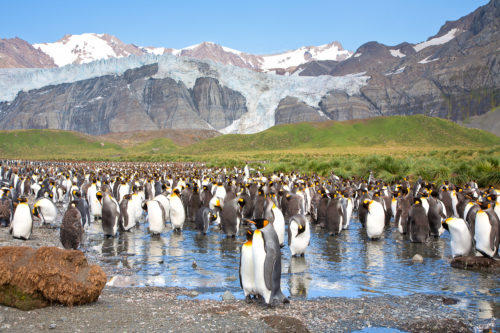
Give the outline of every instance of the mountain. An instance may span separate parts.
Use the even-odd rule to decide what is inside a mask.
[[[283,99],[287,101],[286,119],[308,120],[289,114],[302,111],[306,105],[318,105],[322,97],[330,90],[342,91],[348,94],[356,94],[369,77],[363,75],[309,77],[269,75],[234,66],[166,54],[160,56],[152,55],[115,58],[79,65],[71,65],[58,68],[16,71],[0,81],[0,104],[0,129],[20,129],[27,128],[72,130],[97,135],[113,132],[159,130],[168,128],[205,129],[215,129],[223,133],[252,133],[261,131],[275,125],[275,110]],[[308,107],[311,114],[320,114],[321,110]]]
[[[43,128],[76,130],[91,134],[105,134],[110,132],[156,130],[170,128],[215,129],[222,133],[256,133],[274,125],[301,121],[346,120],[383,116],[422,114],[460,122],[484,114],[500,105],[500,0],[494,0],[456,21],[445,22],[437,34],[419,44],[401,43],[392,47],[372,41],[360,46],[352,56],[342,55],[338,44],[291,52],[279,62],[274,56],[255,58],[212,43],[204,43],[181,50],[133,47],[127,49],[117,41],[104,54],[108,59],[50,69],[0,69],[0,111],[0,129]],[[78,54],[75,61],[85,62],[95,55],[88,48]],[[292,75],[272,75],[258,71],[273,71]],[[102,42],[105,35],[97,35]],[[69,38],[65,45],[72,45]],[[142,55],[133,54],[137,49]]]
[[[350,57],[353,53],[343,49],[339,41],[319,46],[309,46],[281,53],[266,55],[255,55],[239,51],[210,42],[205,42],[181,49],[176,49],[160,47],[140,47],[133,44],[126,44],[114,36],[106,34],[85,33],[80,35],[67,35],[53,43],[34,44],[33,47],[46,54],[58,67],[70,64],[81,64],[104,59],[126,57],[132,55],[138,55],[153,54],[157,55],[168,54],[190,57],[203,60],[211,60],[219,63],[241,67],[263,72],[273,71],[282,74],[293,71],[300,65],[314,60],[328,60],[341,61]]]
[[[51,57],[35,48],[27,42],[17,37],[10,39],[0,39],[0,68],[45,68],[56,67]]]
[[[106,34],[101,34],[88,33],[80,35],[67,35],[56,42],[50,43],[34,44],[33,46],[52,58],[55,64],[60,67],[70,64],[81,64],[103,59],[126,57],[132,55],[143,55],[144,51],[136,46],[131,44],[126,44],[114,36]]]

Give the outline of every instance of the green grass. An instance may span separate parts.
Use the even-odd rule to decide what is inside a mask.
[[[438,181],[446,179],[462,184],[475,178],[481,186],[500,185],[500,137],[483,131],[465,128],[446,120],[421,116],[402,117],[396,116],[357,121],[340,122],[306,123],[277,126],[257,134],[245,135],[225,135],[201,141],[186,147],[177,146],[171,139],[159,138],[127,148],[107,142],[96,141],[93,137],[73,132],[45,130],[0,131],[0,158],[31,159],[108,160],[125,161],[182,161],[205,162],[208,166],[241,167],[248,160],[253,167],[273,171],[289,172],[293,170],[311,174],[328,175],[332,171],[344,177],[367,177],[371,170],[376,176],[387,181],[394,181],[407,176],[415,177],[422,176],[425,180]]]

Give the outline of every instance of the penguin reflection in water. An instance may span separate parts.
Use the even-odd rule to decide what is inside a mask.
[[[271,223],[265,219],[257,219],[254,221],[247,220],[258,228],[253,233],[250,242],[250,236],[247,234],[247,241],[242,247],[242,255],[240,265],[240,274],[241,284],[244,289],[246,296],[253,294],[261,296],[266,304],[272,306],[282,303],[288,303],[289,301],[282,292],[280,287],[281,271],[281,256],[279,240],[275,230]],[[247,271],[252,269],[250,263],[253,263],[254,276],[253,287],[251,281],[252,274]],[[249,259],[250,247],[252,258],[251,262]]]

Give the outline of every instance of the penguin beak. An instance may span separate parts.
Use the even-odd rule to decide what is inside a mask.
[[[246,220],[247,222],[252,224],[255,225],[256,225],[256,222],[255,222],[251,220]]]

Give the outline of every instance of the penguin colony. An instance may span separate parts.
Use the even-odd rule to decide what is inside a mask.
[[[181,232],[187,223],[192,223],[202,235],[220,229],[227,237],[234,238],[244,234],[247,240],[242,244],[239,273],[241,286],[248,301],[258,300],[270,305],[289,302],[280,288],[281,258],[286,239],[290,256],[305,256],[311,238],[311,224],[332,238],[348,229],[354,215],[366,232],[366,241],[379,241],[391,226],[409,241],[422,243],[441,236],[445,229],[449,231],[452,257],[472,255],[494,258],[499,257],[500,227],[500,191],[493,188],[481,189],[472,181],[460,187],[447,181],[437,184],[419,179],[412,184],[405,178],[391,185],[377,180],[371,173],[368,179],[343,179],[332,173],[329,177],[276,173],[266,174],[250,169],[248,165],[241,169],[212,169],[199,165],[176,163],[85,163],[2,161],[0,165],[0,227],[7,227],[14,238],[30,239],[36,221],[39,227],[59,227],[61,243],[64,248],[76,249],[81,246],[86,228],[92,223],[101,224],[104,237],[114,237],[120,232],[129,232],[141,224],[148,223],[150,234],[160,238],[169,222],[174,232]],[[64,210],[61,226],[57,226],[58,206]],[[29,199],[34,203],[30,208]]]

